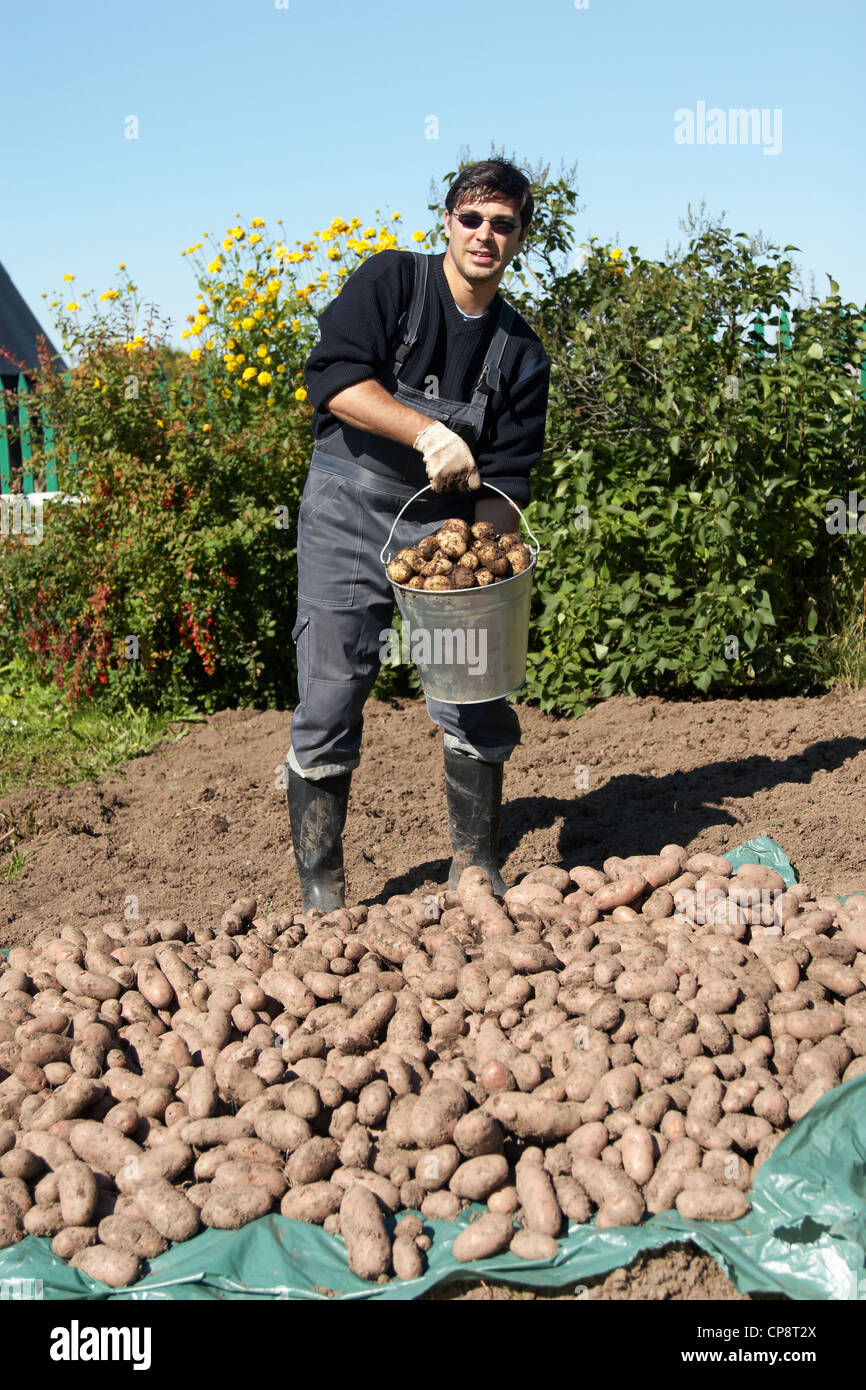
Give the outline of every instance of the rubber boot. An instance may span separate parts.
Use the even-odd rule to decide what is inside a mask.
[[[456,888],[461,872],[470,865],[483,867],[490,876],[494,895],[501,897],[507,889],[497,867],[499,850],[500,818],[504,767],[502,762],[485,762],[445,748],[444,755],[449,827],[453,853],[448,882],[449,889]]]
[[[328,912],[345,906],[345,879],[342,843],[342,834],[346,818],[352,772],[317,780],[303,778],[287,765],[287,799],[295,857],[301,885],[303,912],[316,907]]]

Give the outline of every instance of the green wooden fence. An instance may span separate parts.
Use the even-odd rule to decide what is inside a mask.
[[[53,424],[44,409],[37,411],[31,399],[33,395],[31,383],[25,375],[19,374],[11,390],[15,398],[14,404],[10,404],[7,395],[8,386],[0,395],[0,493],[7,494],[12,492],[13,480],[20,471],[20,491],[27,495],[39,490],[49,492],[59,492],[55,431]],[[37,489],[34,474],[34,450],[40,446],[44,456],[44,488]],[[76,451],[70,450],[70,462],[73,466],[77,462]],[[70,375],[67,371],[64,376],[67,381]]]

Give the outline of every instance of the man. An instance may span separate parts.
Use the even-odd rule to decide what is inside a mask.
[[[314,406],[314,450],[300,508],[298,526],[298,611],[292,637],[297,649],[298,695],[286,764],[288,806],[304,910],[344,906],[345,893],[342,842],[352,771],[359,764],[364,705],[378,673],[383,632],[391,626],[394,594],[379,556],[398,511],[421,487],[432,487],[398,523],[393,549],[415,544],[449,517],[490,521],[501,534],[519,529],[518,513],[502,498],[472,496],[486,480],[524,506],[530,497],[529,474],[543,447],[550,363],[537,335],[496,292],[506,268],[525,244],[534,203],[527,178],[506,160],[490,160],[463,169],[446,196],[446,253],[426,256],[393,250],[380,252],[359,265],[318,319],[322,337],[304,366],[308,395]],[[506,891],[497,866],[503,766],[521,737],[517,713],[504,699],[460,705],[427,700],[428,715],[443,729],[447,801],[453,853],[449,885],[469,863],[485,867],[498,894]]]

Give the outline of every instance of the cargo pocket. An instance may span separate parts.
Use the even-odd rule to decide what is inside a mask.
[[[292,640],[295,645],[296,651],[297,682],[298,692],[298,704],[305,704],[307,699],[309,684],[309,658],[308,647],[310,614],[299,615],[292,632]]]
[[[317,609],[351,607],[361,567],[364,505],[357,485],[339,475],[324,474],[302,506],[298,530],[298,598]]]

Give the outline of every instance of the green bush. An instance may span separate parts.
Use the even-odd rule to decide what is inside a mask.
[[[534,502],[527,515],[544,545],[535,581],[530,665],[524,696],[547,710],[578,713],[591,699],[618,694],[717,692],[746,687],[802,691],[833,677],[831,654],[836,635],[862,601],[866,576],[866,540],[828,531],[828,503],[856,486],[863,447],[866,406],[859,390],[863,311],[841,302],[835,282],[826,298],[792,307],[792,265],[777,248],[716,224],[698,228],[686,252],[660,264],[590,242],[584,268],[559,275],[539,309],[527,308],[553,362],[546,458],[534,473]],[[755,330],[758,316],[781,332],[772,347]],[[790,336],[779,323],[782,310],[789,314]]]

